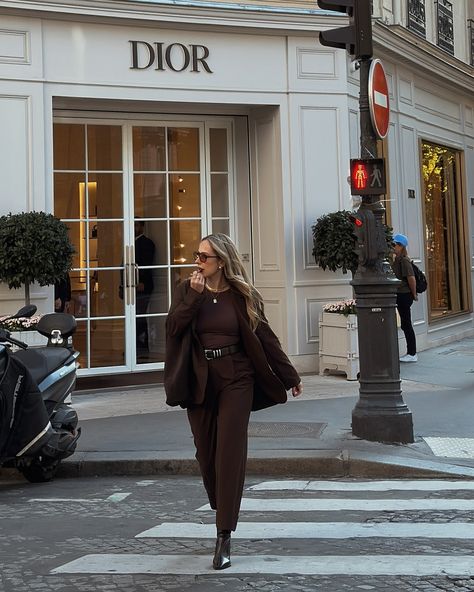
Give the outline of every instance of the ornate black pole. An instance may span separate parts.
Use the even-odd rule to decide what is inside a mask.
[[[363,196],[358,213],[365,227],[360,231],[358,244],[359,266],[352,282],[356,297],[360,367],[360,390],[359,399],[352,413],[352,435],[368,440],[391,443],[409,443],[414,441],[412,415],[402,398],[399,363],[398,336],[396,322],[396,293],[399,282],[392,273],[389,265],[385,263],[386,243],[383,224],[385,211],[380,195]],[[377,158],[377,140],[371,121],[369,105],[369,74],[371,58],[363,58],[360,63],[360,104],[361,158]]]

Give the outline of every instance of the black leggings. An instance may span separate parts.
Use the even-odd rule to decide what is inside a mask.
[[[414,300],[411,293],[397,293],[397,309],[399,313],[401,321],[401,328],[404,333],[407,345],[407,354],[412,355],[416,355],[416,339],[411,320],[411,306]]]

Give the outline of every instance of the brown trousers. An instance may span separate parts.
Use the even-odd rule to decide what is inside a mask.
[[[204,404],[188,408],[188,416],[196,448],[196,455],[211,507],[216,510],[216,525],[218,529],[235,530],[237,524],[243,490],[247,457],[247,434],[249,418],[252,406],[254,375],[252,365],[244,353],[241,352],[218,359],[209,361],[209,371]]]

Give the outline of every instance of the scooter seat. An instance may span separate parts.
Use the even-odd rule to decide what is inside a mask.
[[[19,360],[26,367],[37,384],[39,384],[44,378],[63,365],[68,358],[72,358],[71,353],[68,349],[56,347],[42,347],[38,348],[29,348],[25,350],[19,350],[11,355]]]

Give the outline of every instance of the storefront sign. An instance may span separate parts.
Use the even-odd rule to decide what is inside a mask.
[[[144,41],[136,41],[132,40],[128,42],[131,44],[132,62],[130,69],[143,70],[151,68],[158,71],[164,71],[167,69],[177,72],[182,72],[186,70],[193,72],[199,72],[204,70],[209,73],[213,73],[206,61],[210,54],[209,50],[206,46],[202,45],[174,43],[167,45],[161,42],[156,42],[152,44]]]

